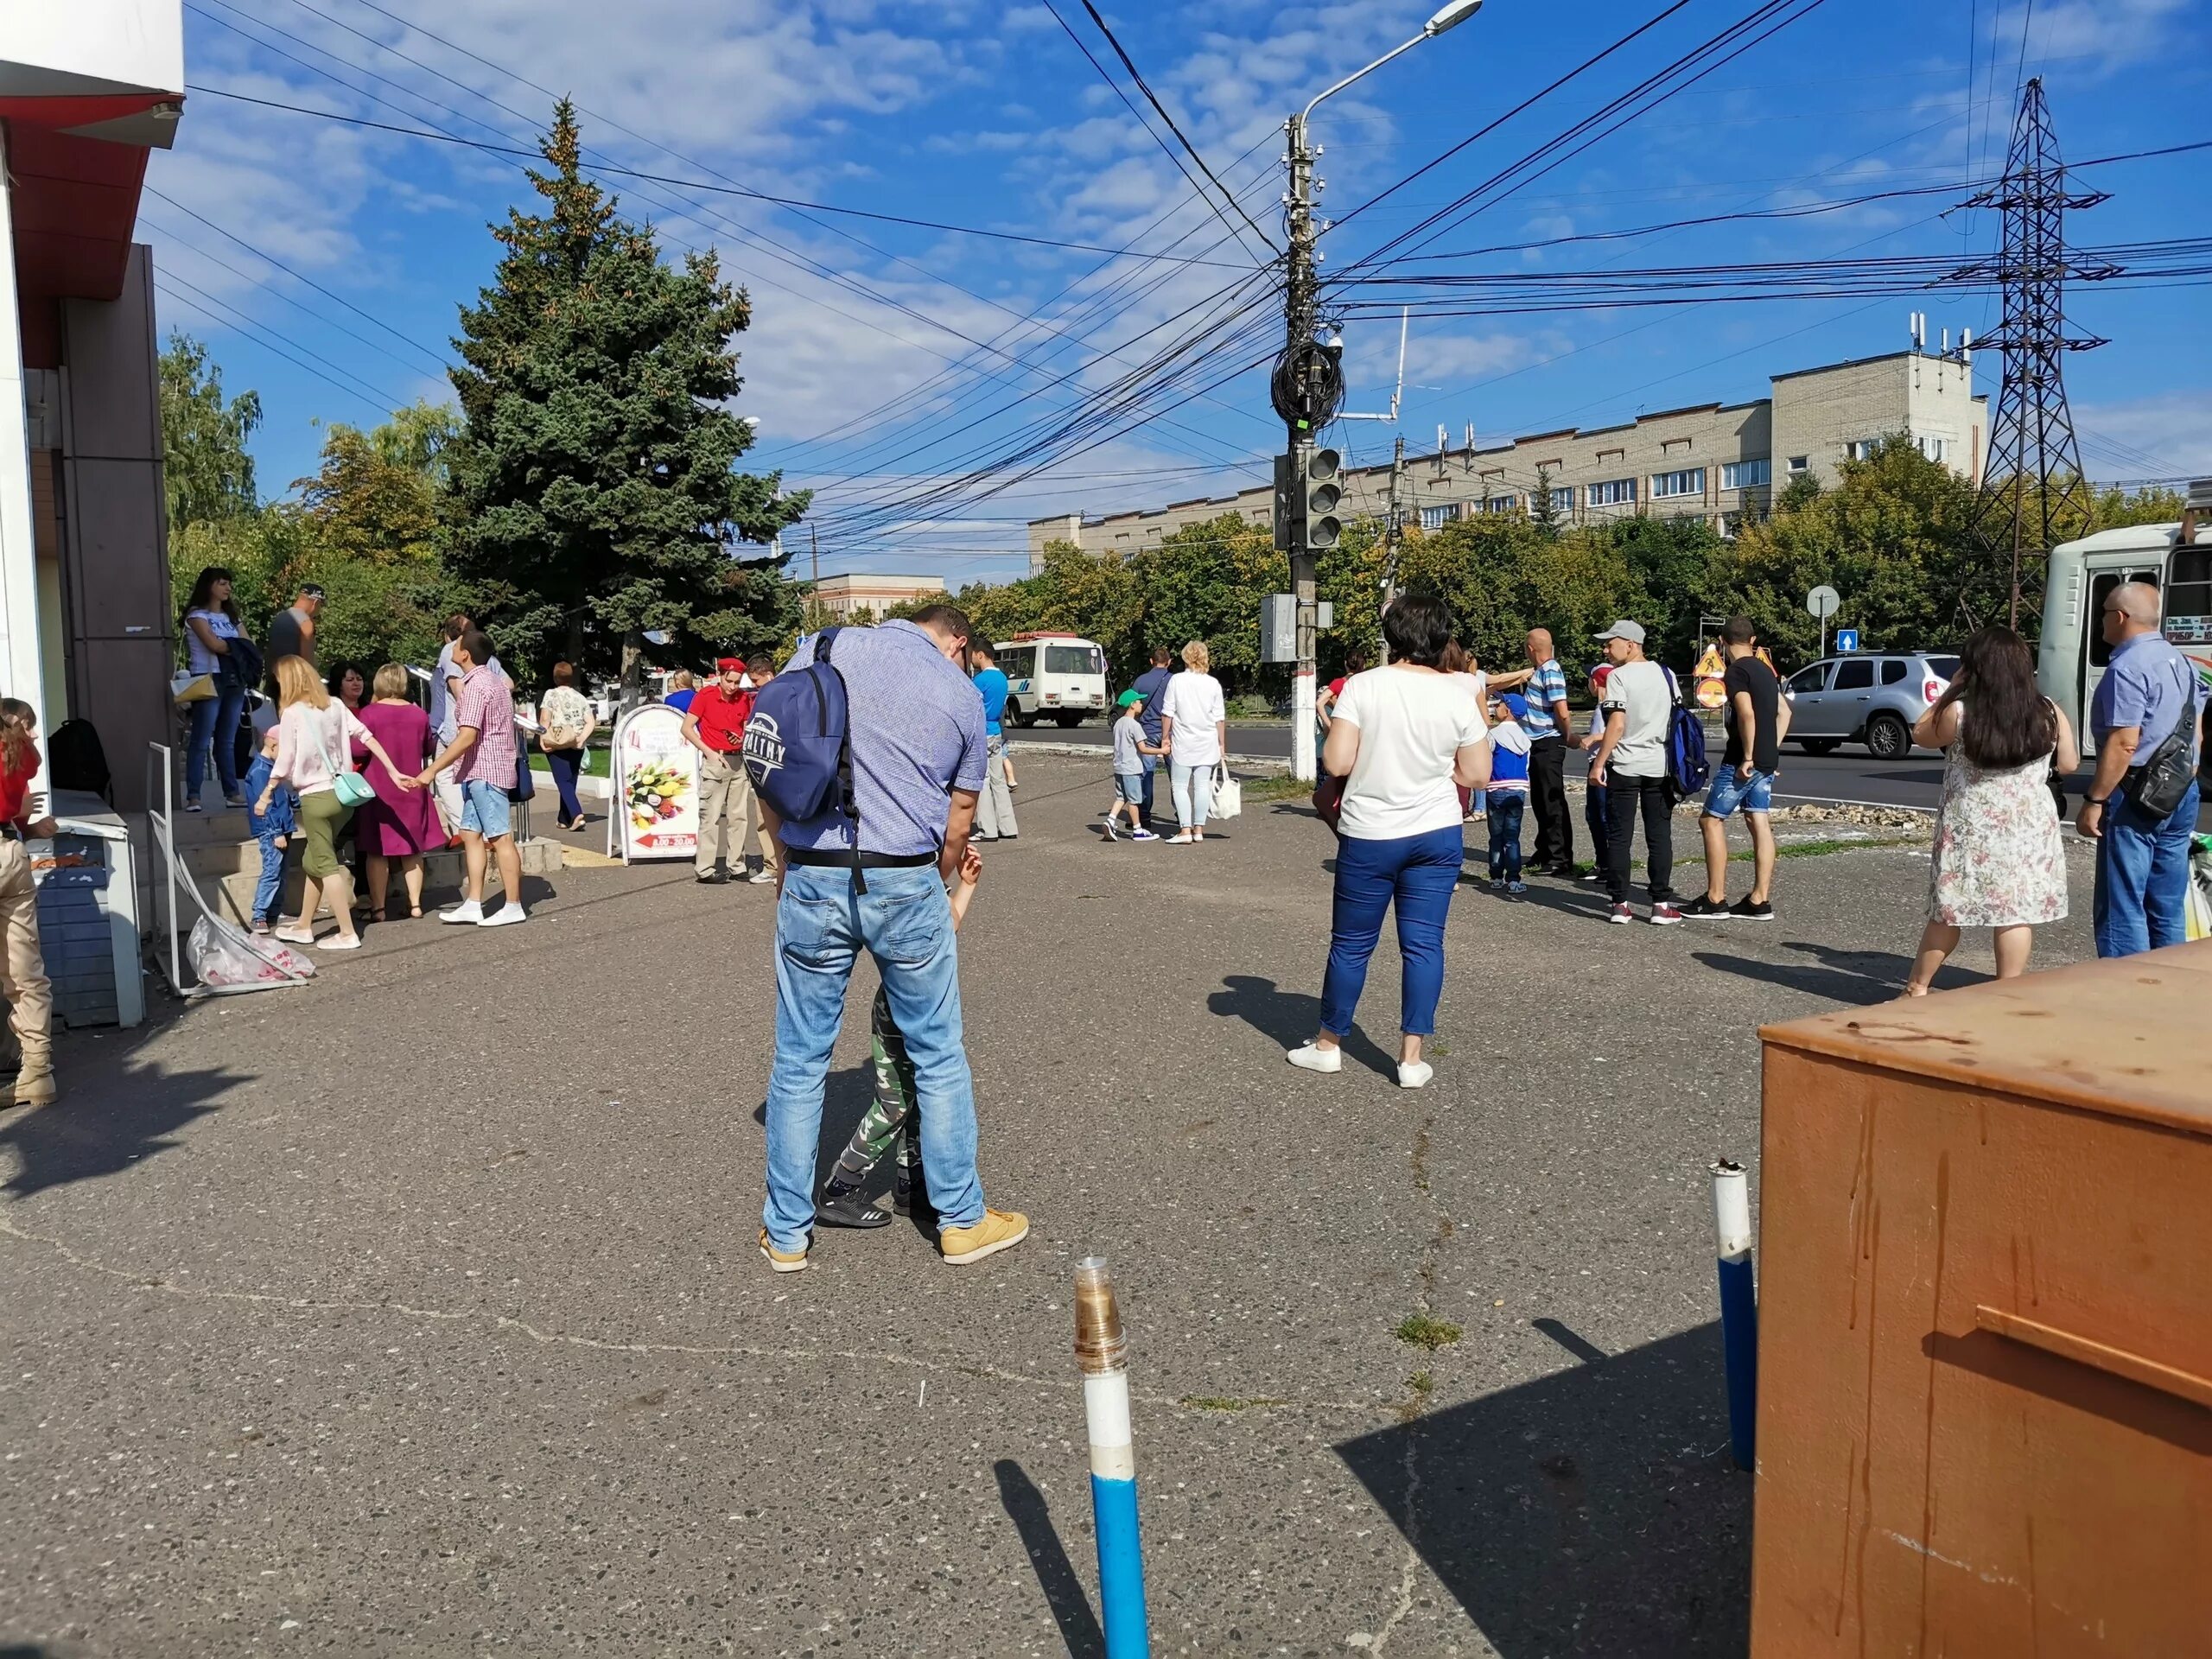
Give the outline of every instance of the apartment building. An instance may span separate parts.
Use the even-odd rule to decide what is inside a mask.
[[[1541,479],[1560,523],[1597,523],[1624,516],[1700,516],[1725,532],[1744,516],[1766,513],[1775,490],[1799,474],[1834,485],[1846,460],[1859,458],[1889,434],[1908,434],[1929,457],[1978,482],[1986,447],[1987,398],[1973,392],[1971,359],[1914,350],[1775,375],[1767,397],[1734,405],[1710,404],[1648,413],[1619,426],[1535,434],[1490,447],[1443,445],[1408,456],[1399,488],[1400,512],[1427,530],[1478,513],[1530,514]],[[1272,524],[1272,486],[1260,485],[1233,495],[1181,501],[1157,508],[1058,514],[1029,523],[1033,569],[1048,543],[1067,541],[1090,553],[1131,552],[1230,512],[1257,525]],[[1391,469],[1387,464],[1346,469],[1346,515],[1382,517],[1388,505]]]
[[[943,596],[947,590],[941,578],[922,575],[850,574],[823,577],[814,586],[810,603],[812,613],[827,621],[843,622],[861,613],[880,617],[893,606],[918,599]]]

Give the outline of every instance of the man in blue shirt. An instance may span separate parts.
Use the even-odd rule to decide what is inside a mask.
[[[862,948],[875,959],[886,998],[913,1068],[925,1184],[946,1262],[963,1266],[1020,1243],[1029,1229],[1024,1216],[987,1209],[976,1163],[976,1128],[971,1076],[964,1049],[955,931],[944,883],[963,861],[988,765],[982,702],[963,667],[971,629],[964,613],[939,603],[907,620],[835,631],[830,663],[846,687],[855,813],[837,804],[809,821],[780,822],[762,800],[766,824],[785,849],[777,921],[777,1039],[766,1102],[767,1192],[760,1246],[776,1272],[805,1268],[815,1217],[815,1180],[824,1090],[852,969]],[[815,662],[822,635],[800,641],[779,679],[802,674]]]
[[[1150,668],[1133,683],[1131,687],[1141,697],[1137,715],[1147,743],[1156,747],[1161,742],[1163,730],[1160,702],[1172,674],[1173,654],[1166,647],[1154,647],[1150,653]],[[1145,756],[1139,822],[1147,831],[1154,831],[1153,817],[1158,757]]]
[[[2195,667],[2160,632],[2160,594],[2147,583],[2128,583],[2114,588],[2105,601],[2101,625],[2112,655],[2092,701],[2090,723],[2097,746],[2097,769],[2076,822],[2081,834],[2098,839],[2093,912],[2095,945],[2100,957],[2123,957],[2183,941],[2190,840],[2199,815],[2200,791],[2193,781],[2173,811],[2156,818],[2127,798],[2126,785],[2184,721],[2194,758],[2200,751],[2202,695]]]
[[[978,805],[974,839],[984,842],[1016,838],[1018,831],[1011,787],[1007,780],[1003,715],[1010,688],[1007,675],[996,666],[995,652],[988,644],[976,642],[969,648],[970,659],[976,665],[973,682],[982,701],[988,749],[988,779]]]

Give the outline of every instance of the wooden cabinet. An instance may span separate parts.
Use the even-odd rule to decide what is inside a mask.
[[[1760,1349],[1752,1621],[1756,1659],[1802,1655],[2121,1656],[2212,1656],[2212,941],[1793,1023],[1766,1030],[1760,1199]]]

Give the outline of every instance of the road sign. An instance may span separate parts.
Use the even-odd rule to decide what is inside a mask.
[[[1838,653],[1853,653],[1859,650],[1859,632],[1855,629],[1839,629],[1834,635],[1834,648]]]
[[[1828,585],[1820,585],[1811,589],[1805,601],[1808,613],[1822,621],[1834,614],[1840,607],[1840,597],[1837,590]]]

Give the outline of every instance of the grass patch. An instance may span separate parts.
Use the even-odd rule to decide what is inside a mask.
[[[1289,772],[1240,779],[1244,798],[1248,804],[1261,804],[1310,797],[1314,785],[1300,782]]]
[[[1459,1343],[1463,1334],[1460,1325],[1434,1319],[1425,1313],[1416,1313],[1408,1316],[1395,1327],[1395,1334],[1401,1341],[1432,1351]]]
[[[1407,1386],[1415,1395],[1425,1400],[1433,1391],[1434,1382],[1431,1373],[1426,1370],[1419,1370],[1411,1374],[1408,1379]]]
[[[1211,1411],[1228,1413],[1281,1406],[1288,1402],[1283,1400],[1269,1397],[1248,1397],[1192,1395],[1180,1397],[1179,1403],[1185,1407]]]
[[[1799,858],[1820,856],[1840,852],[1885,848],[1925,845],[1923,842],[1910,838],[1891,838],[1825,839],[1777,846],[1777,858]],[[1732,855],[1732,861],[1752,859],[1753,854],[1747,852]]]

